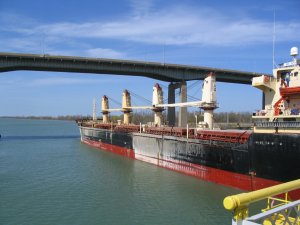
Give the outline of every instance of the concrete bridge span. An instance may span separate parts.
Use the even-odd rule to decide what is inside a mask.
[[[184,65],[164,63],[150,62],[127,60],[110,59],[67,56],[54,56],[46,54],[30,54],[10,53],[0,52],[0,72],[4,72],[21,70],[42,71],[68,72],[83,73],[107,74],[124,75],[139,76],[151,78],[158,80],[172,82],[196,80],[203,80],[209,72],[214,72],[218,82],[225,82],[245,84],[251,84],[251,80],[253,77],[262,75],[262,73],[257,73],[233,70],[215,68],[198,66]]]

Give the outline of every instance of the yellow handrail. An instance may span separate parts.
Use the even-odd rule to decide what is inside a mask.
[[[249,204],[265,199],[269,197],[274,196],[291,191],[298,189],[300,189],[300,179],[296,180],[281,184],[266,188],[260,190],[254,191],[247,193],[243,193],[226,197],[223,202],[225,209],[229,210],[234,212],[234,217],[235,221],[242,220],[248,217],[249,210],[248,207]]]
[[[263,199],[283,193],[291,191],[300,188],[300,179],[299,179],[297,180],[296,180],[281,184],[270,187],[255,191],[247,193],[243,193],[231,196],[226,197],[223,202],[225,209],[230,210],[234,210],[238,208],[244,207],[250,204],[251,203],[259,201]]]

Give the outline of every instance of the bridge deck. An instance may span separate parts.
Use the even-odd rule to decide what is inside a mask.
[[[122,75],[141,76],[169,82],[196,80],[203,80],[209,72],[214,72],[216,75],[217,81],[224,82],[247,84],[251,84],[251,80],[253,77],[263,75],[262,73],[257,73],[208,67],[161,63],[140,61],[97,58],[80,57],[70,56],[57,56],[45,54],[30,54],[10,53],[0,52],[0,72],[4,72],[21,70],[44,71],[69,72]]]

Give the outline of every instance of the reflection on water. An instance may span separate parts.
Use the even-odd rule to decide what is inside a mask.
[[[80,138],[80,135],[66,135],[62,136],[50,135],[52,136],[46,135],[48,136],[2,136],[2,140],[27,140],[44,139],[69,139]]]

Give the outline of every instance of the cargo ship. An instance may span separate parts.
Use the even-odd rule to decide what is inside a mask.
[[[263,91],[264,101],[263,109],[253,113],[253,130],[222,130],[214,128],[213,113],[218,106],[216,99],[216,86],[217,74],[209,73],[202,83],[202,101],[167,104],[163,104],[163,91],[159,84],[154,84],[152,106],[131,107],[130,93],[125,89],[122,98],[122,108],[118,109],[110,109],[107,96],[102,97],[102,120],[97,120],[94,115],[93,120],[78,121],[82,142],[86,144],[97,148],[142,161],[212,182],[245,190],[255,190],[300,178],[300,60],[296,59],[299,50],[294,46],[291,50],[292,61],[278,65],[273,71],[273,76],[264,75],[252,78],[252,86]],[[204,121],[199,122],[196,127],[175,127],[164,124],[162,113],[165,107],[200,107],[204,113]],[[154,122],[150,124],[131,124],[131,113],[134,108],[151,109],[154,113]],[[120,110],[124,113],[124,120],[113,124],[110,120],[109,112]]]

